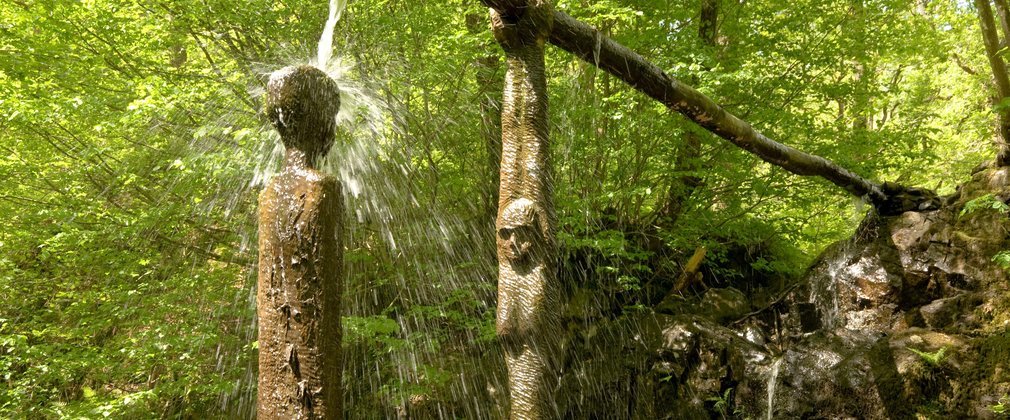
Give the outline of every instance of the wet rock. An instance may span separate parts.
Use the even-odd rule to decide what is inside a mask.
[[[595,332],[585,339],[572,342],[568,348],[563,376],[561,380],[561,391],[556,393],[559,398],[558,405],[565,418],[589,418],[600,413],[608,413],[609,418],[655,418],[657,390],[665,385],[662,378],[652,374],[653,353],[662,346],[662,332],[655,315],[647,312],[629,314],[617,320],[602,319],[595,322]],[[677,369],[671,365],[668,369]]]
[[[573,347],[563,382],[577,399],[565,402],[567,418],[720,418],[723,409],[746,418],[992,418],[992,407],[1010,388],[1010,293],[1006,292],[1010,277],[991,260],[1000,250],[1010,250],[1010,216],[994,211],[960,216],[966,202],[988,193],[1010,198],[1010,168],[980,172],[956,195],[943,199],[939,208],[887,217],[869,216],[852,238],[829,247],[783,301],[768,299],[752,308],[755,297],[731,288],[709,289],[703,296],[672,300],[655,313],[641,312],[610,320],[594,312],[596,329]],[[757,307],[763,310],[739,323],[733,323]]]
[[[903,282],[899,257],[895,251],[874,241],[872,246],[861,247],[856,243],[848,243],[835,247],[835,253],[821,260],[811,271],[809,300],[803,303],[815,304],[824,328],[870,329],[874,332],[887,331],[894,322],[894,303],[898,302]]]
[[[697,315],[682,315],[674,316],[644,312],[626,317],[619,321],[603,321],[589,354],[582,354],[567,372],[563,384],[574,391],[570,393],[562,392],[557,395],[579,395],[578,399],[564,402],[566,418],[588,418],[607,412],[606,418],[646,418],[707,419],[717,412],[714,399],[729,396],[727,408],[731,414],[734,407],[747,405],[759,399],[755,391],[763,386],[752,380],[753,369],[771,362],[764,348],[741,337],[734,330],[720,325],[709,318]]]
[[[1010,364],[1010,339],[1003,341],[989,337],[976,344],[964,337],[991,334],[997,320],[1010,319],[1008,294],[990,292],[1005,289],[1010,280],[1006,271],[994,264],[991,257],[1010,248],[1010,220],[1005,213],[985,210],[963,216],[962,210],[969,201],[989,193],[998,198],[1010,196],[1010,168],[981,171],[955,195],[941,200],[942,206],[926,211],[910,212],[891,217],[869,216],[853,238],[830,247],[810,270],[805,284],[792,294],[790,317],[799,319],[785,324],[791,341],[785,342],[773,412],[776,418],[907,418],[919,416],[951,418],[982,417],[986,410],[979,401],[998,397],[992,389],[1010,385],[1010,370],[991,367]],[[821,327],[807,320],[810,313],[819,315]],[[767,410],[767,403],[750,406]]]
[[[885,304],[861,310],[850,310],[844,314],[845,326],[848,330],[871,332],[879,333],[892,330],[894,326],[899,324],[903,318],[897,310],[897,305],[893,304]]]
[[[935,267],[930,267],[925,271],[920,271],[906,270],[903,283],[898,302],[902,310],[906,310],[918,307],[940,298],[944,295],[946,287],[943,272]]]
[[[815,331],[821,328],[822,324],[820,315],[815,304],[807,302],[801,302],[796,305],[796,309],[799,320],[800,328],[801,332],[806,333]]]
[[[753,325],[745,325],[740,333],[741,337],[755,345],[760,346],[766,346],[766,340],[763,333],[760,328]]]

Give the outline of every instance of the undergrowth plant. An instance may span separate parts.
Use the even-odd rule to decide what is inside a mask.
[[[997,402],[998,403],[989,407],[999,418],[1010,418],[1010,394],[1004,394]]]
[[[935,352],[926,352],[911,348],[908,349],[919,356],[928,366],[936,368],[941,367],[947,355],[947,347],[943,347]]]

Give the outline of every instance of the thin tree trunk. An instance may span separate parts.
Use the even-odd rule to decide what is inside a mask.
[[[774,141],[755,130],[750,124],[727,112],[716,103],[693,88],[675,79],[634,52],[601,34],[593,28],[562,12],[554,11],[554,27],[550,37],[550,42],[613,74],[633,87],[685,116],[707,130],[756,155],[763,160],[798,175],[822,177],[855,195],[865,197],[883,214],[897,214],[905,211],[935,207],[938,202],[934,192],[889,184],[885,186],[862,177],[824,158],[806,153]]]
[[[718,32],[718,19],[720,0],[702,0],[700,8],[699,37],[706,45],[714,46]]]
[[[974,0],[978,11],[980,26],[988,60],[992,71],[997,91],[994,102],[996,106],[997,116],[997,139],[999,150],[996,162],[998,167],[1010,164],[1010,149],[1007,144],[1010,139],[1010,109],[1005,102],[1010,96],[1010,81],[1008,77],[1006,65],[1003,59],[999,54],[1000,44],[989,0]]]
[[[699,170],[698,160],[701,148],[701,136],[688,128],[683,137],[683,142],[677,152],[675,164],[676,171],[684,173],[672,182],[667,192],[665,201],[656,214],[661,218],[667,219],[664,223],[673,226],[682,213],[687,203],[697,188],[702,185],[703,181],[695,172]]]
[[[491,53],[476,59],[476,82],[481,95],[478,101],[481,120],[481,132],[483,137],[486,154],[487,182],[482,184],[484,203],[484,219],[493,224],[498,210],[497,206],[499,201],[501,146],[502,137],[501,130],[501,91],[489,87],[502,85],[502,78],[500,72],[500,53]],[[487,23],[478,15],[473,14],[466,17],[467,26],[471,34],[476,34],[486,27],[481,25]]]
[[[702,183],[702,178],[695,174],[700,168],[698,164],[701,148],[701,136],[688,128],[683,137],[683,142],[677,152],[675,164],[675,170],[686,173],[674,181],[669,187],[665,201],[659,208],[657,215],[666,219],[668,224],[673,225],[683,211],[687,202]],[[718,34],[718,19],[720,0],[702,0],[700,8],[700,17],[698,35],[702,43],[710,47],[715,47]],[[695,85],[699,82],[694,80]]]
[[[1000,46],[1004,48],[1008,46],[1007,40],[1010,38],[1010,10],[1008,10],[1008,4],[1007,0],[994,0],[995,8],[998,16],[999,25],[1002,30],[1003,36]]]
[[[502,107],[501,98],[488,91],[480,100],[480,111],[482,119],[482,129],[485,139],[485,146],[489,179],[488,180],[485,202],[485,213],[489,222],[493,221],[496,216],[498,208],[500,181],[500,170],[502,143],[501,113]],[[502,81],[498,71],[500,59],[498,55],[487,55],[481,62],[477,77],[482,86],[489,86],[500,85]]]

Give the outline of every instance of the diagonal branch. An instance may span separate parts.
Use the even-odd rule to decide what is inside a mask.
[[[731,114],[700,92],[668,75],[658,67],[626,47],[612,40],[594,28],[562,12],[553,11],[553,30],[548,41],[607,71],[641,92],[659,101],[669,108],[682,114],[705,129],[775,165],[797,175],[822,177],[855,195],[865,197],[883,214],[896,214],[910,210],[921,210],[935,207],[939,201],[932,191],[904,187],[888,183],[882,184],[864,178],[824,158],[806,153],[768,138],[756,130],[747,122]]]

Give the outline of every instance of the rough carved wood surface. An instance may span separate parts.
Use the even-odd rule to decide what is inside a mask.
[[[495,38],[505,51],[507,62],[502,111],[502,157],[500,169],[500,189],[497,221],[499,268],[497,331],[504,346],[509,374],[512,419],[558,418],[553,392],[557,386],[556,357],[558,350],[558,287],[555,276],[557,247],[554,235],[555,217],[552,199],[552,172],[549,149],[546,81],[544,59],[544,46],[550,30],[552,5],[547,1],[531,1],[523,8],[491,9],[492,27]]]

